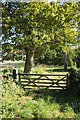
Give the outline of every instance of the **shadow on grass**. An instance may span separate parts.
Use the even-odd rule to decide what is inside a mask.
[[[78,113],[79,107],[78,109],[79,106],[78,105],[80,101],[78,96],[75,92],[74,94],[73,91],[65,90],[58,90],[46,89],[48,90],[44,89],[40,89],[36,90],[31,90],[27,91],[27,94],[25,95],[31,95],[29,96],[33,95],[33,97],[34,95],[33,100],[38,100],[40,98],[45,99],[43,100],[47,101],[49,97],[49,102],[52,103],[53,103],[53,101],[59,104],[61,108],[60,107],[61,112],[63,112],[65,108],[66,104],[67,104],[73,109],[75,113]]]
[[[69,68],[65,71],[64,68],[57,68],[53,69],[50,69],[46,70],[47,72],[69,72]]]

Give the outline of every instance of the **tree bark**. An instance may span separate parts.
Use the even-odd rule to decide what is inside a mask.
[[[34,52],[27,49],[26,52],[26,58],[25,63],[24,72],[26,73],[30,72],[33,67],[33,58]]]
[[[64,57],[64,71],[68,70],[67,69],[67,52],[65,50]]]

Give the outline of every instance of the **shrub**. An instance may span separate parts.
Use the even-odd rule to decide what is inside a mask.
[[[4,75],[10,71],[8,69],[4,69],[3,71],[2,69],[2,72]]]
[[[69,87],[74,87],[76,83],[78,80],[78,72],[77,68],[70,68],[69,74],[70,72],[69,81]]]
[[[78,70],[78,94],[80,97],[80,67]]]
[[[80,69],[78,69],[74,67],[75,68],[71,68],[69,72],[70,73],[69,80],[69,88],[74,92],[72,93],[76,93],[76,96],[78,92],[80,96]]]

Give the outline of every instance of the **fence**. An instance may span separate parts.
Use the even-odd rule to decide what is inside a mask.
[[[28,88],[33,88],[35,87],[40,88],[38,87],[43,88],[58,89],[67,89],[68,87],[68,74],[32,74],[20,73],[18,74],[19,76],[19,82],[25,89]]]

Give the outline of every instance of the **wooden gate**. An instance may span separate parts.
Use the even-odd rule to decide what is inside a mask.
[[[19,83],[25,88],[23,89],[29,88],[33,88],[35,87],[40,88],[38,87],[42,88],[57,89],[67,89],[68,85],[68,74],[30,74],[21,73],[17,74],[19,75]]]

